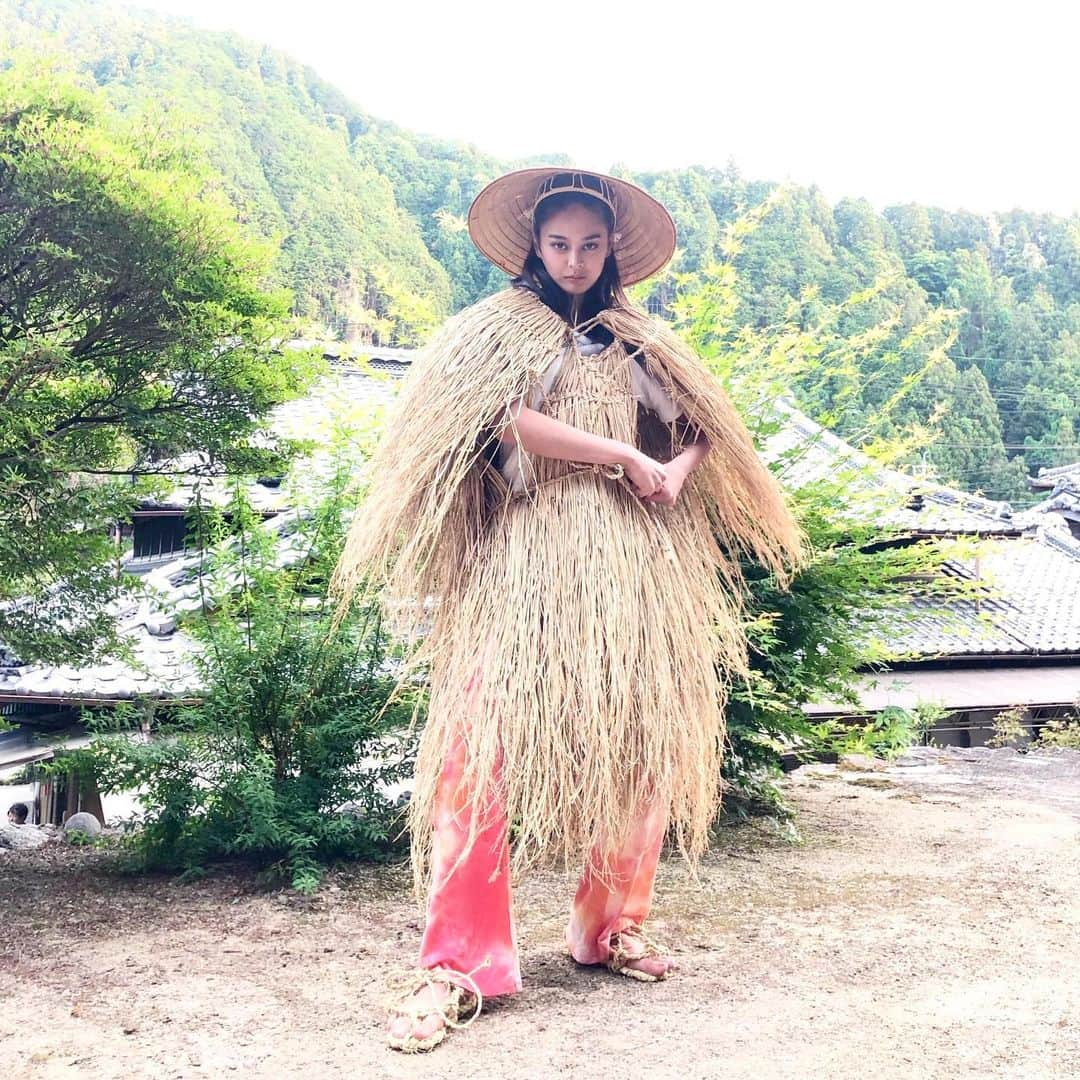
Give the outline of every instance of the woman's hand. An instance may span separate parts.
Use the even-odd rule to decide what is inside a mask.
[[[498,438],[504,443],[521,445],[528,452],[555,459],[597,465],[621,465],[632,488],[640,498],[663,505],[674,505],[686,478],[709,452],[709,442],[701,435],[669,463],[661,464],[629,443],[591,434],[519,403],[510,408],[499,422]]]
[[[626,474],[639,497],[648,499],[661,491],[667,478],[667,467],[628,445],[629,452],[623,463]]]
[[[695,441],[665,465],[666,477],[661,488],[644,499],[658,504],[672,506],[676,504],[685,480],[694,469],[698,467],[710,451],[710,444],[704,436],[699,436]]]
[[[686,472],[673,461],[666,466],[666,477],[664,482],[658,490],[651,495],[645,497],[645,501],[661,505],[672,506],[676,504],[686,477]]]

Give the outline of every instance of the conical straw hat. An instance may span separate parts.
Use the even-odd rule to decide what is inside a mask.
[[[468,217],[469,232],[474,244],[488,259],[512,276],[520,274],[532,245],[532,215],[539,196],[574,190],[600,198],[611,206],[615,214],[614,253],[622,284],[627,286],[646,279],[664,267],[674,254],[676,239],[675,223],[662,204],[636,185],[604,174],[551,166],[519,170],[500,177],[486,186],[473,201]]]

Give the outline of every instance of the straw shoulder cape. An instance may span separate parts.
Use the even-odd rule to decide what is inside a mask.
[[[704,849],[719,803],[727,684],[747,666],[737,555],[748,552],[783,579],[801,555],[801,537],[775,480],[758,459],[747,431],[721,387],[687,346],[663,325],[633,309],[608,308],[597,319],[615,338],[597,357],[578,354],[569,325],[529,291],[514,288],[481,301],[447,321],[418,360],[372,466],[370,491],[352,525],[332,583],[343,608],[358,587],[377,589],[404,634],[427,624],[416,662],[428,671],[429,699],[410,810],[415,868],[422,881],[430,854],[434,794],[445,760],[464,743],[466,764],[456,803],[471,813],[471,842],[484,823],[480,809],[503,804],[515,831],[514,869],[554,856],[604,872],[609,856],[632,837],[636,813],[653,799],[670,807],[670,828],[682,851],[693,861]],[[712,450],[687,481],[674,508],[646,503],[612,470],[521,454],[527,490],[514,495],[490,459],[508,405],[525,398],[558,355],[566,357],[542,411],[590,432],[632,443],[662,462],[678,453],[684,440],[707,436]],[[685,420],[668,426],[637,405],[628,365],[641,362],[681,409]]]

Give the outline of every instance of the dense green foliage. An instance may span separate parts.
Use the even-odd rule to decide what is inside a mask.
[[[901,460],[933,477],[998,498],[1024,499],[1026,474],[1042,465],[1063,464],[1080,456],[1080,221],[1021,211],[986,216],[910,205],[891,207],[879,216],[865,200],[844,199],[831,208],[814,188],[780,188],[742,181],[735,171],[692,169],[679,173],[649,174],[636,178],[666,202],[679,225],[683,248],[675,270],[696,273],[724,254],[724,227],[747,209],[767,205],[769,210],[738,253],[740,303],[734,317],[739,326],[763,327],[792,316],[804,326],[814,321],[820,308],[870,289],[873,301],[848,309],[837,326],[836,342],[873,333],[862,384],[844,380],[845,394],[837,394],[826,381],[793,384],[801,406],[818,420],[849,439],[864,431],[885,439],[920,426],[922,444]],[[899,411],[883,407],[915,376],[922,382]],[[654,303],[667,301],[672,290],[670,279],[657,282],[650,291]]]
[[[772,183],[744,180],[734,167],[625,175],[647,187],[673,211],[682,245],[674,271],[697,274],[723,255],[725,227],[768,199],[771,211],[740,252],[738,325],[759,328],[795,312],[804,319],[865,289],[874,291],[867,303],[846,310],[836,329],[837,341],[873,332],[874,378],[837,396],[825,381],[793,387],[804,410],[848,438],[862,431],[884,439],[919,430],[902,462],[935,478],[999,498],[1028,499],[1026,474],[1080,457],[1080,220],[1014,210],[990,216],[903,204],[878,213],[864,200],[846,198],[831,207],[814,187],[779,189]],[[309,69],[268,48],[147,13],[109,10],[108,19],[94,0],[17,0],[0,9],[0,41],[56,56],[102,87],[111,101],[126,112],[147,112],[198,133],[240,215],[259,235],[281,244],[278,272],[294,293],[294,310],[335,331],[368,340],[414,344],[445,314],[498,287],[505,279],[471,247],[464,227],[466,207],[483,184],[511,165],[463,145],[417,136],[367,114]],[[670,277],[652,284],[647,299],[662,310],[673,295]],[[922,385],[899,411],[886,406],[918,371]],[[929,335],[912,332],[928,325],[932,311],[940,315]]]
[[[154,486],[144,478],[162,471],[162,460],[191,453],[202,467],[279,472],[290,447],[260,438],[260,423],[272,406],[303,391],[312,372],[303,354],[275,357],[270,341],[283,331],[288,298],[264,288],[268,251],[243,237],[227,204],[211,192],[212,178],[185,146],[149,134],[143,127],[117,126],[96,98],[51,79],[23,81],[10,72],[0,76],[0,521],[0,601],[17,600],[0,606],[0,639],[23,660],[84,658],[111,635],[111,617],[104,605],[123,587],[109,530]]]
[[[212,860],[236,856],[282,873],[301,891],[316,887],[323,863],[335,858],[381,858],[397,850],[400,834],[399,811],[387,797],[385,787],[411,774],[412,741],[404,734],[413,705],[405,694],[383,711],[393,687],[387,637],[373,608],[356,608],[331,635],[334,601],[327,598],[326,585],[343,540],[351,470],[339,467],[325,490],[306,485],[295,494],[298,511],[291,529],[279,536],[267,531],[238,484],[230,506],[201,514],[199,581],[206,599],[205,610],[183,624],[202,646],[198,667],[205,694],[155,723],[150,741],[134,739],[132,707],[89,718],[96,735],[89,749],[64,756],[56,766],[92,772],[104,792],[138,790],[146,814],[128,840],[136,866],[201,874]],[[290,567],[282,570],[280,553],[286,546],[297,554]]]
[[[792,507],[807,537],[810,556],[787,590],[780,590],[775,579],[747,561],[742,567],[749,591],[747,627],[751,646],[751,676],[733,683],[728,711],[728,747],[723,774],[737,796],[727,804],[729,814],[763,802],[771,811],[784,810],[773,781],[785,750],[812,754],[830,751],[893,752],[915,740],[931,717],[897,709],[861,727],[809,720],[802,707],[823,700],[859,707],[855,685],[860,672],[900,658],[885,641],[903,638],[902,627],[919,613],[909,603],[915,592],[942,604],[964,586],[936,572],[945,558],[957,552],[957,542],[915,541],[882,527],[882,516],[904,497],[871,482],[874,465],[840,461],[826,478],[794,483],[805,445],[798,443],[772,456],[771,466],[791,492]],[[726,259],[674,280],[670,306],[678,327],[729,391],[761,449],[784,427],[784,414],[773,405],[796,377],[812,388],[826,380],[838,396],[847,395],[851,384],[887,370],[890,360],[864,355],[877,335],[846,339],[835,331],[846,315],[873,300],[872,292],[817,306],[812,320],[786,312],[759,328],[739,324],[736,317],[743,295],[738,258],[769,216],[764,206],[725,231]],[[885,407],[898,413],[919,383],[918,378],[891,396]],[[881,455],[904,449],[879,440],[874,447]]]
[[[485,259],[470,241],[466,221],[469,205],[486,183],[505,171],[509,164],[482,154],[473,147],[409,133],[382,124],[355,139],[353,149],[358,159],[370,164],[390,180],[399,203],[418,221],[425,244],[451,277],[453,306],[456,310],[506,285],[506,275]],[[513,167],[565,162],[561,156],[548,154],[536,159],[513,162]]]
[[[59,68],[71,68],[101,88],[116,107],[172,132],[182,128],[196,135],[242,220],[256,235],[280,245],[279,280],[293,291],[295,313],[333,324],[389,315],[393,300],[377,282],[378,273],[391,274],[396,289],[430,303],[437,315],[445,315],[451,298],[448,276],[426,250],[414,220],[398,206],[390,181],[352,152],[352,142],[375,123],[311,70],[274,51],[231,34],[208,34],[176,20],[79,0],[26,0],[0,8],[0,38],[9,48],[49,55]]]

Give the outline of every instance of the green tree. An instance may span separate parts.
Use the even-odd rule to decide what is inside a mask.
[[[289,447],[261,437],[261,423],[270,408],[305,388],[314,370],[302,355],[276,356],[272,340],[282,332],[288,297],[263,288],[270,252],[243,239],[228,203],[213,193],[213,179],[191,151],[142,126],[120,126],[104,111],[98,98],[55,80],[27,80],[10,71],[0,78],[0,484],[0,613],[0,640],[25,660],[70,659],[111,643],[112,617],[105,604],[126,584],[109,566],[117,559],[109,528],[154,487],[147,479],[166,470],[170,459],[188,455],[191,469],[280,472]]]
[[[116,107],[131,114],[162,101],[170,126],[196,132],[239,215],[254,232],[281,247],[275,273],[293,289],[293,307],[319,334],[361,324],[373,333],[420,341],[430,312],[436,320],[504,285],[506,278],[475,250],[464,227],[469,202],[486,182],[519,162],[501,161],[469,145],[420,136],[373,117],[312,71],[288,57],[232,34],[215,34],[147,12],[116,11],[105,21],[93,0],[23,0],[0,10],[0,52],[22,45],[36,56],[50,54],[101,88]],[[828,304],[844,304],[835,335],[861,341],[878,327],[876,346],[859,350],[875,383],[868,394],[851,394],[841,409],[800,384],[793,387],[814,415],[837,415],[841,433],[848,436],[880,409],[879,389],[892,393],[925,365],[934,348],[926,341],[905,344],[905,334],[927,320],[929,308],[947,311],[957,334],[947,353],[960,375],[977,366],[1000,422],[1001,444],[987,448],[982,473],[1007,459],[1009,475],[986,482],[946,455],[944,429],[932,462],[943,480],[1026,496],[1018,480],[1024,467],[1059,461],[1071,444],[1051,442],[1049,432],[1080,423],[1066,403],[1078,399],[1065,334],[1080,335],[1080,220],[1018,210],[986,215],[906,204],[877,213],[864,200],[848,197],[831,206],[818,189],[745,180],[733,164],[722,170],[697,168],[635,174],[617,165],[613,171],[641,183],[669,205],[679,228],[680,248],[671,273],[698,271],[724,256],[724,230],[745,212],[769,203],[773,211],[747,239],[740,254],[738,325],[762,328],[788,318],[795,304],[799,326],[810,326]],[[961,396],[938,403],[923,398],[918,422],[931,431],[937,418],[962,416],[964,387],[944,386]],[[671,274],[637,295],[654,310],[668,312],[675,293]],[[863,303],[849,304],[851,295],[870,290]]]
[[[782,752],[797,746],[808,753],[835,748],[873,750],[897,734],[904,739],[919,729],[919,717],[898,713],[873,730],[850,730],[835,722],[812,724],[802,709],[809,702],[826,699],[858,705],[855,683],[859,673],[905,657],[893,644],[905,625],[915,626],[920,612],[910,603],[917,594],[942,604],[965,587],[937,572],[945,558],[958,552],[957,544],[914,540],[880,524],[905,501],[904,492],[876,479],[877,464],[856,455],[844,460],[834,452],[828,477],[788,482],[792,506],[809,540],[810,558],[785,592],[757,566],[743,565],[748,587],[747,624],[751,650],[751,675],[733,685],[728,713],[728,750],[724,775],[740,796],[735,805],[763,803],[773,810],[785,810],[774,781]],[[819,305],[813,323],[803,326],[803,309],[793,304],[787,317],[761,328],[741,326],[736,316],[740,308],[739,255],[769,211],[765,203],[729,226],[724,246],[729,257],[697,274],[683,275],[673,307],[677,326],[731,394],[760,449],[786,427],[786,410],[775,403],[790,399],[794,382],[815,386],[828,381],[841,401],[865,380],[868,365],[856,355],[890,327],[838,342],[834,334],[846,310],[861,305],[874,290],[856,294],[843,304]],[[799,442],[774,455],[771,465],[781,480],[799,475],[799,460],[814,447]],[[910,377],[882,402],[886,419],[897,415],[920,380]],[[868,442],[880,430],[881,415],[860,433]],[[894,443],[903,446],[904,428],[894,423]],[[890,449],[878,439],[876,452]]]
[[[103,18],[101,5],[93,0],[22,0],[17,4],[0,5],[0,52],[6,57],[20,47],[39,65],[45,62],[76,77],[81,84],[99,87],[113,107],[132,116],[153,106],[169,131],[189,131],[214,169],[220,186],[248,230],[280,251],[273,269],[274,281],[291,289],[293,312],[321,326],[334,325],[353,288],[378,290],[371,275],[380,270],[392,273],[396,285],[431,301],[442,315],[448,311],[451,287],[444,269],[429,255],[415,220],[395,197],[395,178],[352,153],[354,142],[376,126],[376,121],[308,67],[283,54],[233,34],[205,31],[178,19],[116,6]]]

